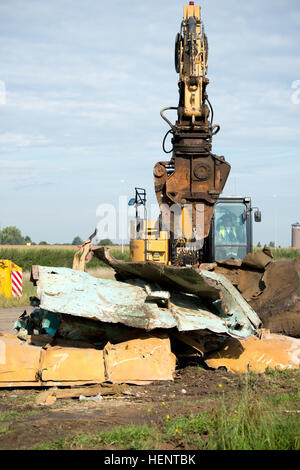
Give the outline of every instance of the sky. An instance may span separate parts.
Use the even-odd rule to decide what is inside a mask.
[[[166,160],[161,144],[168,127],[158,114],[163,107],[178,105],[178,78],[174,66],[174,41],[182,19],[184,1],[174,0],[135,0],[106,2],[98,0],[0,0],[0,227],[15,225],[35,242],[70,243],[77,234],[86,240],[99,222],[99,206],[112,203],[118,210],[119,198],[134,196],[135,186],[146,188],[148,205],[156,203],[153,185],[153,167],[157,161]],[[300,3],[296,0],[253,0],[249,2],[237,0],[204,0],[199,4],[209,43],[208,76],[210,82],[207,92],[214,109],[214,121],[222,127],[213,140],[213,153],[225,156],[232,169],[223,194],[249,196],[262,213],[262,222],[254,224],[254,244],[275,241],[277,245],[289,246],[291,242],[291,223],[300,222],[300,157],[300,56]]]

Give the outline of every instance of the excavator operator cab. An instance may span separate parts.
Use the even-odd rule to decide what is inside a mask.
[[[247,253],[251,252],[253,244],[252,233],[252,211],[256,209],[254,213],[254,221],[261,222],[261,213],[257,208],[252,208],[250,197],[241,197],[229,196],[219,198],[215,205],[213,220],[212,218],[210,233],[207,241],[208,245],[208,256],[210,261],[232,259],[243,259]]]
[[[252,236],[252,212],[254,212],[254,219],[257,223],[261,221],[261,212],[256,208],[252,207],[250,197],[223,196],[219,198],[215,204],[208,237],[206,237],[202,249],[195,251],[190,263],[206,263],[231,259],[236,260],[242,260],[248,253],[252,252],[253,243]],[[136,205],[136,218],[131,223],[130,250],[130,259],[135,262],[146,261],[155,261],[159,263],[170,264],[180,264],[180,258],[172,259],[172,251],[175,245],[178,249],[181,245],[184,251],[185,242],[184,239],[174,240],[167,231],[161,231],[161,224],[159,220],[155,221],[147,220],[145,207],[146,199],[145,191],[140,188],[136,188],[136,197],[129,201],[129,205]],[[144,208],[144,217],[139,217],[137,210],[141,204]],[[140,191],[143,191],[143,197],[139,198]],[[187,257],[184,264],[189,264]]]

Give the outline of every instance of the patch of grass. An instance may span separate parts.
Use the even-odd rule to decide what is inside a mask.
[[[31,393],[27,393],[24,395],[17,396],[11,397],[9,394],[8,396],[4,398],[3,402],[6,404],[15,404],[17,403],[18,405],[28,403],[35,401],[36,395],[35,391]]]
[[[215,411],[213,418],[213,424],[212,431],[209,437],[208,445],[208,449],[215,450],[299,450],[300,440],[300,425],[299,418],[294,415],[282,415],[267,397],[258,397],[250,387],[248,382],[243,391],[240,399],[237,405],[233,408],[229,406],[224,397],[221,408]]]
[[[114,429],[94,434],[90,433],[79,433],[73,437],[59,440],[51,442],[38,444],[32,450],[56,450],[79,449],[100,449],[104,446],[114,446],[118,449],[126,449],[143,450],[151,448],[157,440],[157,429],[153,426],[141,425],[143,426],[132,426]]]
[[[28,280],[23,280],[23,288],[22,292],[23,292],[22,296],[18,297],[14,297],[8,298],[1,296],[0,297],[0,308],[21,307],[29,306],[30,304],[30,297],[32,296],[36,296],[36,287]]]
[[[198,415],[191,414],[189,417],[177,417],[171,420],[168,420],[165,425],[162,434],[162,439],[165,441],[173,441],[174,439],[178,439],[182,441],[185,441],[188,445],[198,449],[205,449],[207,445],[206,440],[213,423],[208,412]]]
[[[11,427],[12,421],[16,420],[16,419],[20,420],[25,418],[35,413],[35,411],[19,412],[16,410],[6,410],[8,411],[0,412],[0,438],[4,436],[12,431]]]
[[[132,426],[125,428],[119,428],[109,431],[103,431],[101,434],[101,439],[104,445],[111,445],[109,446],[117,445],[121,449],[129,449],[142,450],[149,449],[149,446],[154,445],[155,447],[158,442],[157,439],[157,431],[155,427],[151,426],[144,425],[142,426]]]
[[[299,374],[299,369],[286,369],[282,370],[280,369],[276,369],[266,368],[265,373],[265,375],[269,376],[275,379],[284,378],[289,379],[294,376],[298,376]]]
[[[227,401],[225,397],[221,399],[222,405],[211,412],[207,412],[200,415],[191,415],[187,417],[179,417],[169,421],[163,431],[163,439],[170,442],[176,439],[187,445],[199,450],[300,450],[300,428],[299,417],[295,415],[285,415],[273,407],[277,404],[276,400],[257,399],[250,390],[244,392],[236,406],[232,407]]]
[[[288,248],[270,248],[271,251],[273,255],[273,257],[275,261],[283,259],[299,259],[300,257],[300,249]],[[263,249],[255,247],[253,250],[255,252],[261,251]]]
[[[8,411],[0,412],[0,422],[6,421],[10,421],[16,419],[22,419],[32,415],[33,414],[34,414],[38,411],[33,410],[22,412],[23,411],[13,410],[6,410]]]
[[[238,407],[235,415],[227,412],[223,409],[214,421],[215,427],[214,431],[209,441],[208,449],[225,450],[299,450],[300,438],[299,419],[295,416],[282,416],[273,411],[267,411],[260,406],[255,405],[246,410],[244,408]]]
[[[130,261],[130,251],[128,248],[124,248],[122,253],[122,249],[111,249],[111,253],[116,259],[126,261]]]
[[[0,412],[0,422],[5,421],[7,421],[15,417],[18,413],[15,411],[3,411],[5,412]]]
[[[51,442],[38,444],[31,449],[33,450],[64,450],[65,448],[65,440],[63,439],[61,440],[59,440]]]
[[[295,392],[297,393],[287,394],[282,394],[271,396],[265,398],[265,401],[273,405],[281,405],[281,404],[286,406],[297,405],[300,401],[300,392]]]
[[[4,435],[9,433],[10,432],[10,428],[9,424],[5,423],[4,424],[0,423],[0,438],[4,436]]]

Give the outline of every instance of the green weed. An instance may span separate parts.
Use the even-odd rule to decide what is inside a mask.
[[[14,410],[8,410],[6,411],[0,412],[0,422],[6,421],[10,421],[16,419],[22,419],[32,415],[33,414],[37,412],[35,410],[25,411],[25,412]]]
[[[157,430],[155,427],[144,426],[134,426],[119,428],[94,434],[90,433],[79,433],[73,437],[46,443],[37,444],[32,450],[52,450],[81,449],[100,449],[107,445],[110,446],[114,446],[118,449],[133,449],[138,450],[149,449],[156,440]]]
[[[300,257],[300,249],[286,248],[270,248],[271,251],[273,255],[274,261],[284,259],[299,259]],[[260,248],[255,247],[253,251],[256,252],[263,250]]]
[[[0,423],[0,438],[4,436],[6,434],[10,432],[10,428],[9,424],[5,423],[4,424]]]

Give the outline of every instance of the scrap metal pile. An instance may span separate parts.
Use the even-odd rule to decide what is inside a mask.
[[[213,123],[213,109],[208,99],[206,89],[209,82],[207,75],[208,44],[200,12],[200,6],[190,2],[184,9],[184,17],[176,39],[175,56],[175,67],[179,77],[179,102],[177,107],[164,108],[160,113],[170,127],[162,143],[165,153],[173,152],[170,161],[159,161],[154,167],[154,186],[161,213],[161,220],[158,238],[148,240],[164,249],[148,251],[146,242],[148,235],[135,240],[135,254],[142,253],[142,259],[152,256],[153,261],[137,262],[125,262],[114,259],[106,248],[93,248],[91,243],[96,232],[82,245],[74,257],[73,268],[33,266],[31,280],[37,287],[37,297],[30,300],[35,309],[29,315],[25,312],[16,323],[17,335],[0,334],[0,387],[35,386],[65,386],[87,384],[101,384],[106,382],[143,384],[156,380],[173,380],[180,357],[196,355],[198,362],[209,368],[226,367],[230,372],[264,371],[268,368],[298,368],[300,363],[299,292],[300,261],[274,263],[268,249],[256,254],[249,253],[242,261],[230,260],[197,265],[201,261],[216,258],[208,255],[208,244],[202,245],[202,240],[208,241],[215,206],[228,178],[230,167],[223,156],[212,154],[212,139],[221,127]],[[115,280],[97,278],[85,272],[85,263],[94,255],[115,270]],[[179,208],[183,226],[177,238],[175,217],[169,209],[175,205]],[[174,125],[162,114],[168,110],[177,110],[177,120]],[[173,150],[165,151],[164,143],[170,133]],[[170,221],[170,244],[164,233]],[[252,208],[240,215],[249,221]],[[146,220],[144,227],[151,229]],[[188,268],[187,263],[196,264]]]
[[[265,247],[262,251],[254,253],[249,253],[242,261],[236,260],[218,261],[206,267],[218,273],[222,274],[229,279],[260,317],[264,327],[268,329],[273,333],[278,333],[298,338],[300,338],[300,259],[286,259],[273,262],[271,251]]]
[[[258,255],[248,255],[243,262],[221,262],[199,267],[176,267],[150,262],[133,263],[115,260],[106,248],[94,248],[94,255],[115,269],[116,280],[96,278],[83,271],[84,265],[76,269],[33,266],[31,280],[37,287],[37,297],[31,299],[32,305],[36,307],[31,314],[24,313],[14,325],[18,331],[17,336],[0,333],[0,387],[31,386],[65,386],[87,384],[100,384],[106,382],[144,384],[156,380],[173,380],[180,355],[183,351],[196,354],[200,363],[211,368],[225,367],[231,372],[245,372],[251,370],[262,372],[267,368],[298,368],[300,361],[300,339],[274,334],[262,329],[262,321],[245,298],[255,301],[263,294],[261,283],[273,263],[268,253],[263,252]]]

